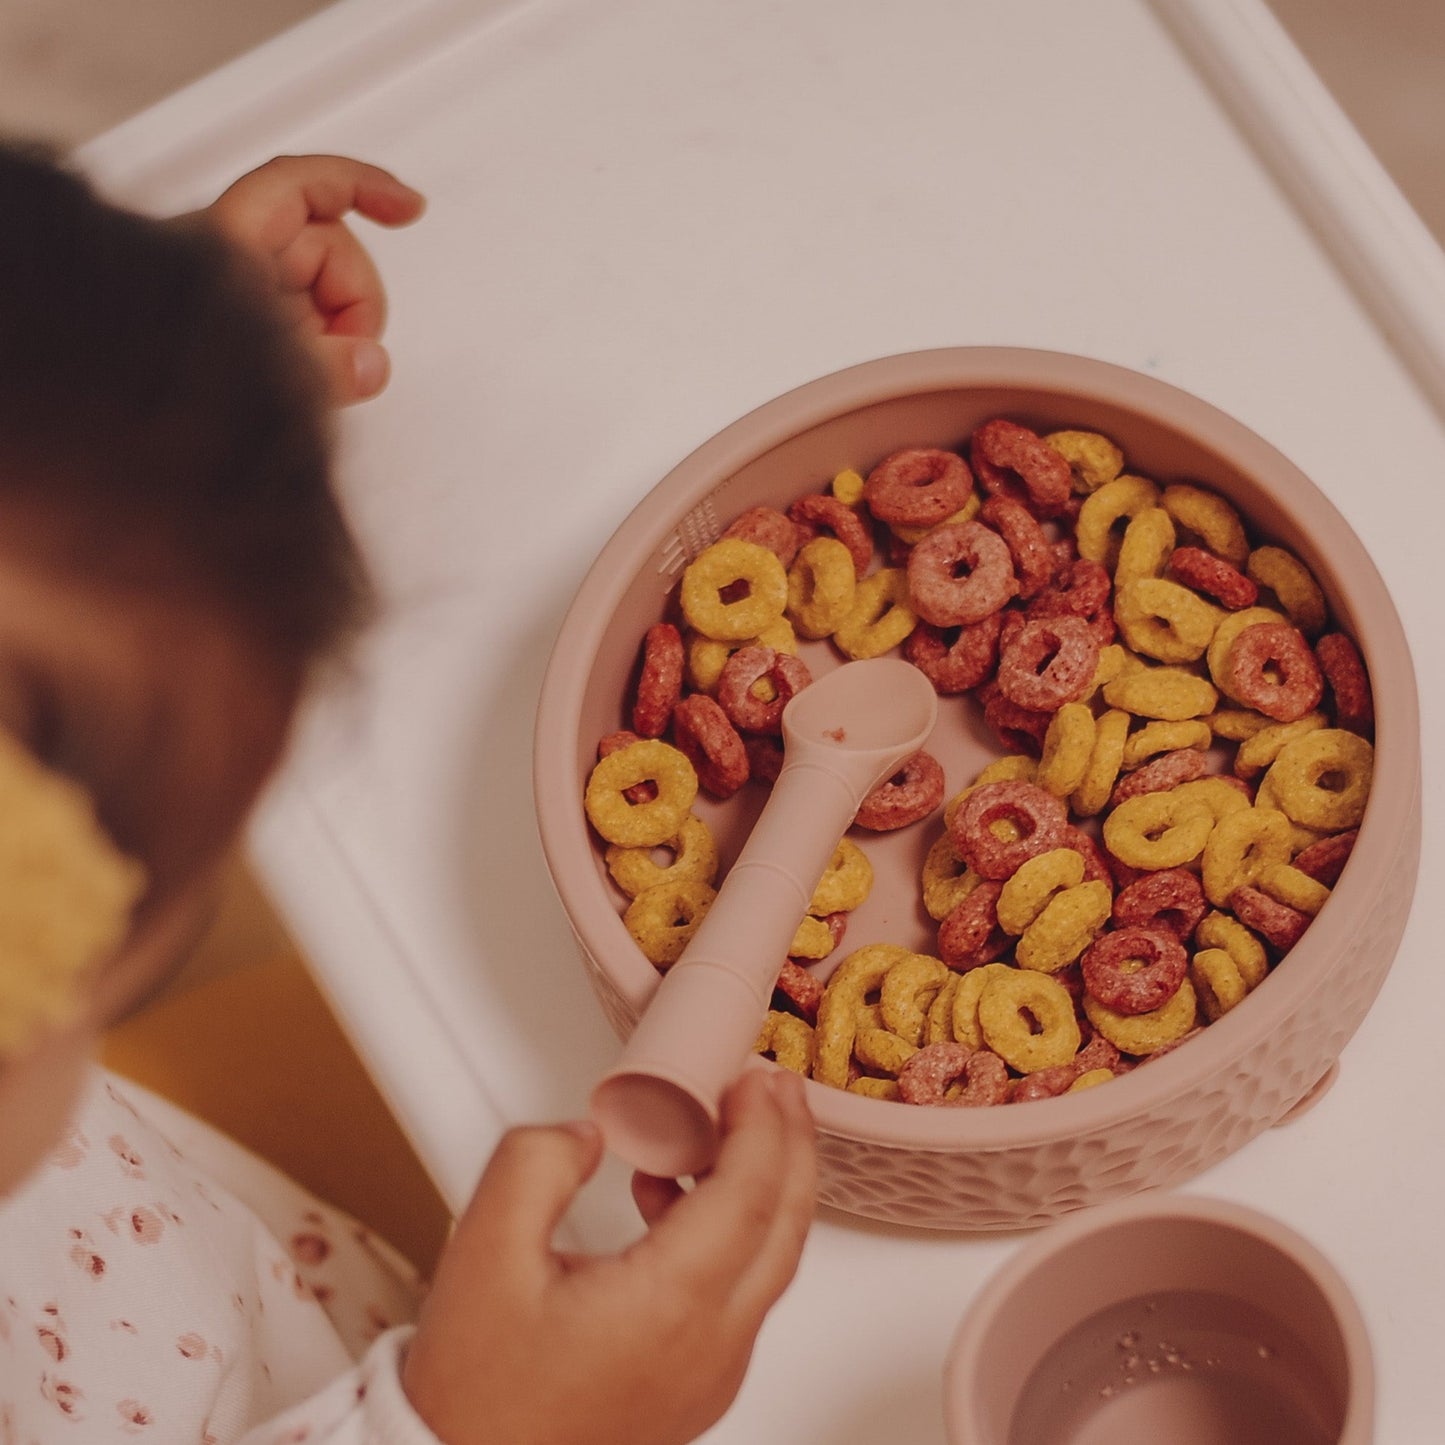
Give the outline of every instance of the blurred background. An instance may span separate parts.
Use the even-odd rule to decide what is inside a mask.
[[[146,1013],[114,1032],[105,1061],[217,1123],[323,1196],[360,1216],[428,1271],[448,1227],[444,1207],[341,1034],[285,930],[244,862],[237,862],[213,926],[174,988]],[[323,7],[322,0],[0,0],[0,133],[38,138],[65,148],[91,138]],[[1440,0],[1269,0],[1272,9],[1436,237],[1445,242],[1445,6]]]

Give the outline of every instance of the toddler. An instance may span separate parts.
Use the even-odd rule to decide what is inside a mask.
[[[498,1146],[425,1295],[389,1248],[212,1129],[89,1063],[98,1033],[161,985],[205,920],[215,881],[256,794],[277,762],[302,691],[367,616],[368,583],[330,484],[327,404],[363,400],[386,384],[383,289],[346,216],[400,226],[420,215],[422,198],[382,170],[338,157],[281,158],[242,178],[202,214],[159,224],[101,202],[80,179],[36,154],[0,147],[0,1445],[141,1440],[159,1444],[682,1445],[720,1418],[739,1387],[759,1325],[795,1270],[814,1201],[813,1135],[797,1078],[749,1072],[726,1096],[720,1160],[692,1189],[639,1175],[633,1189],[646,1232],[618,1256],[575,1256],[552,1249],[554,1228],[600,1160],[600,1139],[587,1122],[513,1129]]]

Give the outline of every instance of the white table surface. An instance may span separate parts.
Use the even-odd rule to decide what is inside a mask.
[[[543,864],[530,809],[530,724],[549,647],[585,566],[623,515],[685,453],[752,406],[815,376],[885,353],[944,345],[1009,343],[1083,352],[1158,375],[1235,414],[1303,466],[1354,524],[1392,587],[1417,661],[1426,740],[1441,737],[1440,537],[1445,533],[1445,261],[1267,14],[1250,0],[1024,0],[535,0],[346,1],[89,146],[81,157],[115,193],[160,212],[204,202],[241,170],[278,151],[340,150],[388,165],[431,196],[424,224],[372,239],[393,295],[394,384],[383,399],[344,418],[344,490],[390,605],[352,672],[313,707],[253,832],[256,858],[329,996],[451,1205],[459,1207],[506,1122],[575,1114],[617,1046],[591,996]],[[1427,745],[1423,887],[1394,970],[1325,1101],[1299,1121],[1256,1140],[1190,1186],[1279,1215],[1326,1250],[1358,1294],[1379,1356],[1381,1442],[1440,1440],[1436,1361],[1445,1326],[1439,1043],[1445,981],[1432,940],[1445,925],[1435,761]],[[709,1442],[941,1440],[940,1367],[950,1334],[974,1292],[1021,1239],[904,1232],[825,1212],[792,1289],[770,1319],[739,1401]],[[635,1231],[621,1169],[608,1166],[568,1222],[581,1241],[606,1248]]]

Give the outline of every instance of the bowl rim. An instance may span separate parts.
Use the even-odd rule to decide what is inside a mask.
[[[533,735],[533,795],[544,858],[569,924],[592,967],[602,968],[589,935],[636,952],[595,866],[589,831],[575,786],[576,728],[593,653],[634,573],[620,561],[650,554],[716,485],[795,436],[861,409],[915,394],[1000,388],[1036,390],[1052,403],[1074,398],[1145,416],[1247,477],[1286,476],[1292,487],[1291,509],[1310,515],[1310,536],[1355,611],[1378,619],[1369,637],[1359,637],[1379,702],[1389,681],[1388,706],[1377,709],[1375,782],[1354,855],[1325,910],[1367,912],[1403,859],[1413,872],[1418,851],[1419,721],[1416,679],[1402,624],[1383,579],[1360,539],[1320,488],[1274,446],[1219,408],[1160,378],[1088,356],[1036,348],[964,346],[899,353],[865,361],[803,383],[739,417],[688,454],[638,501],[592,562],[566,611],[543,678]],[[1108,1131],[1174,1098],[1204,1088],[1243,1054],[1262,1047],[1312,990],[1337,935],[1313,927],[1290,953],[1297,967],[1273,970],[1245,1008],[1235,1009],[1180,1048],[1099,1088],[1005,1109],[924,1109],[868,1098],[806,1080],[809,1103],[821,1131],[862,1142],[934,1152],[1006,1150]],[[660,977],[639,953],[637,986],[604,973],[636,1014]]]

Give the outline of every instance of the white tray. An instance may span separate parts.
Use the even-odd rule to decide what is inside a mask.
[[[82,157],[117,194],[161,211],[203,202],[241,170],[278,151],[337,150],[387,164],[433,198],[422,226],[373,240],[393,293],[395,380],[385,400],[346,416],[344,487],[392,607],[363,650],[354,680],[315,706],[253,832],[257,860],[335,1006],[448,1200],[459,1208],[505,1122],[575,1113],[616,1048],[586,985],[535,839],[528,781],[531,719],[548,649],[574,587],[611,528],[675,461],[746,409],[808,378],[887,352],[978,342],[1085,352],[1160,375],[1240,417],[1300,463],[1354,523],[1391,585],[1417,658],[1426,739],[1439,735],[1445,662],[1436,601],[1445,463],[1445,260],[1264,9],[1242,0],[973,3],[950,0],[536,0],[345,1],[89,146]],[[1323,1247],[1358,1293],[1379,1354],[1381,1442],[1439,1439],[1436,1352],[1445,1330],[1436,1030],[1445,1010],[1435,764],[1427,754],[1423,889],[1393,973],[1324,1102],[1298,1122],[1255,1141],[1193,1186],[1276,1213]],[[975,1290],[1019,1241],[915,1235],[826,1214],[813,1234],[798,1281],[769,1322],[741,1397],[710,1442],[940,1440],[940,1366],[950,1333]],[[634,1232],[620,1169],[607,1169],[569,1221],[578,1239],[601,1248]]]

